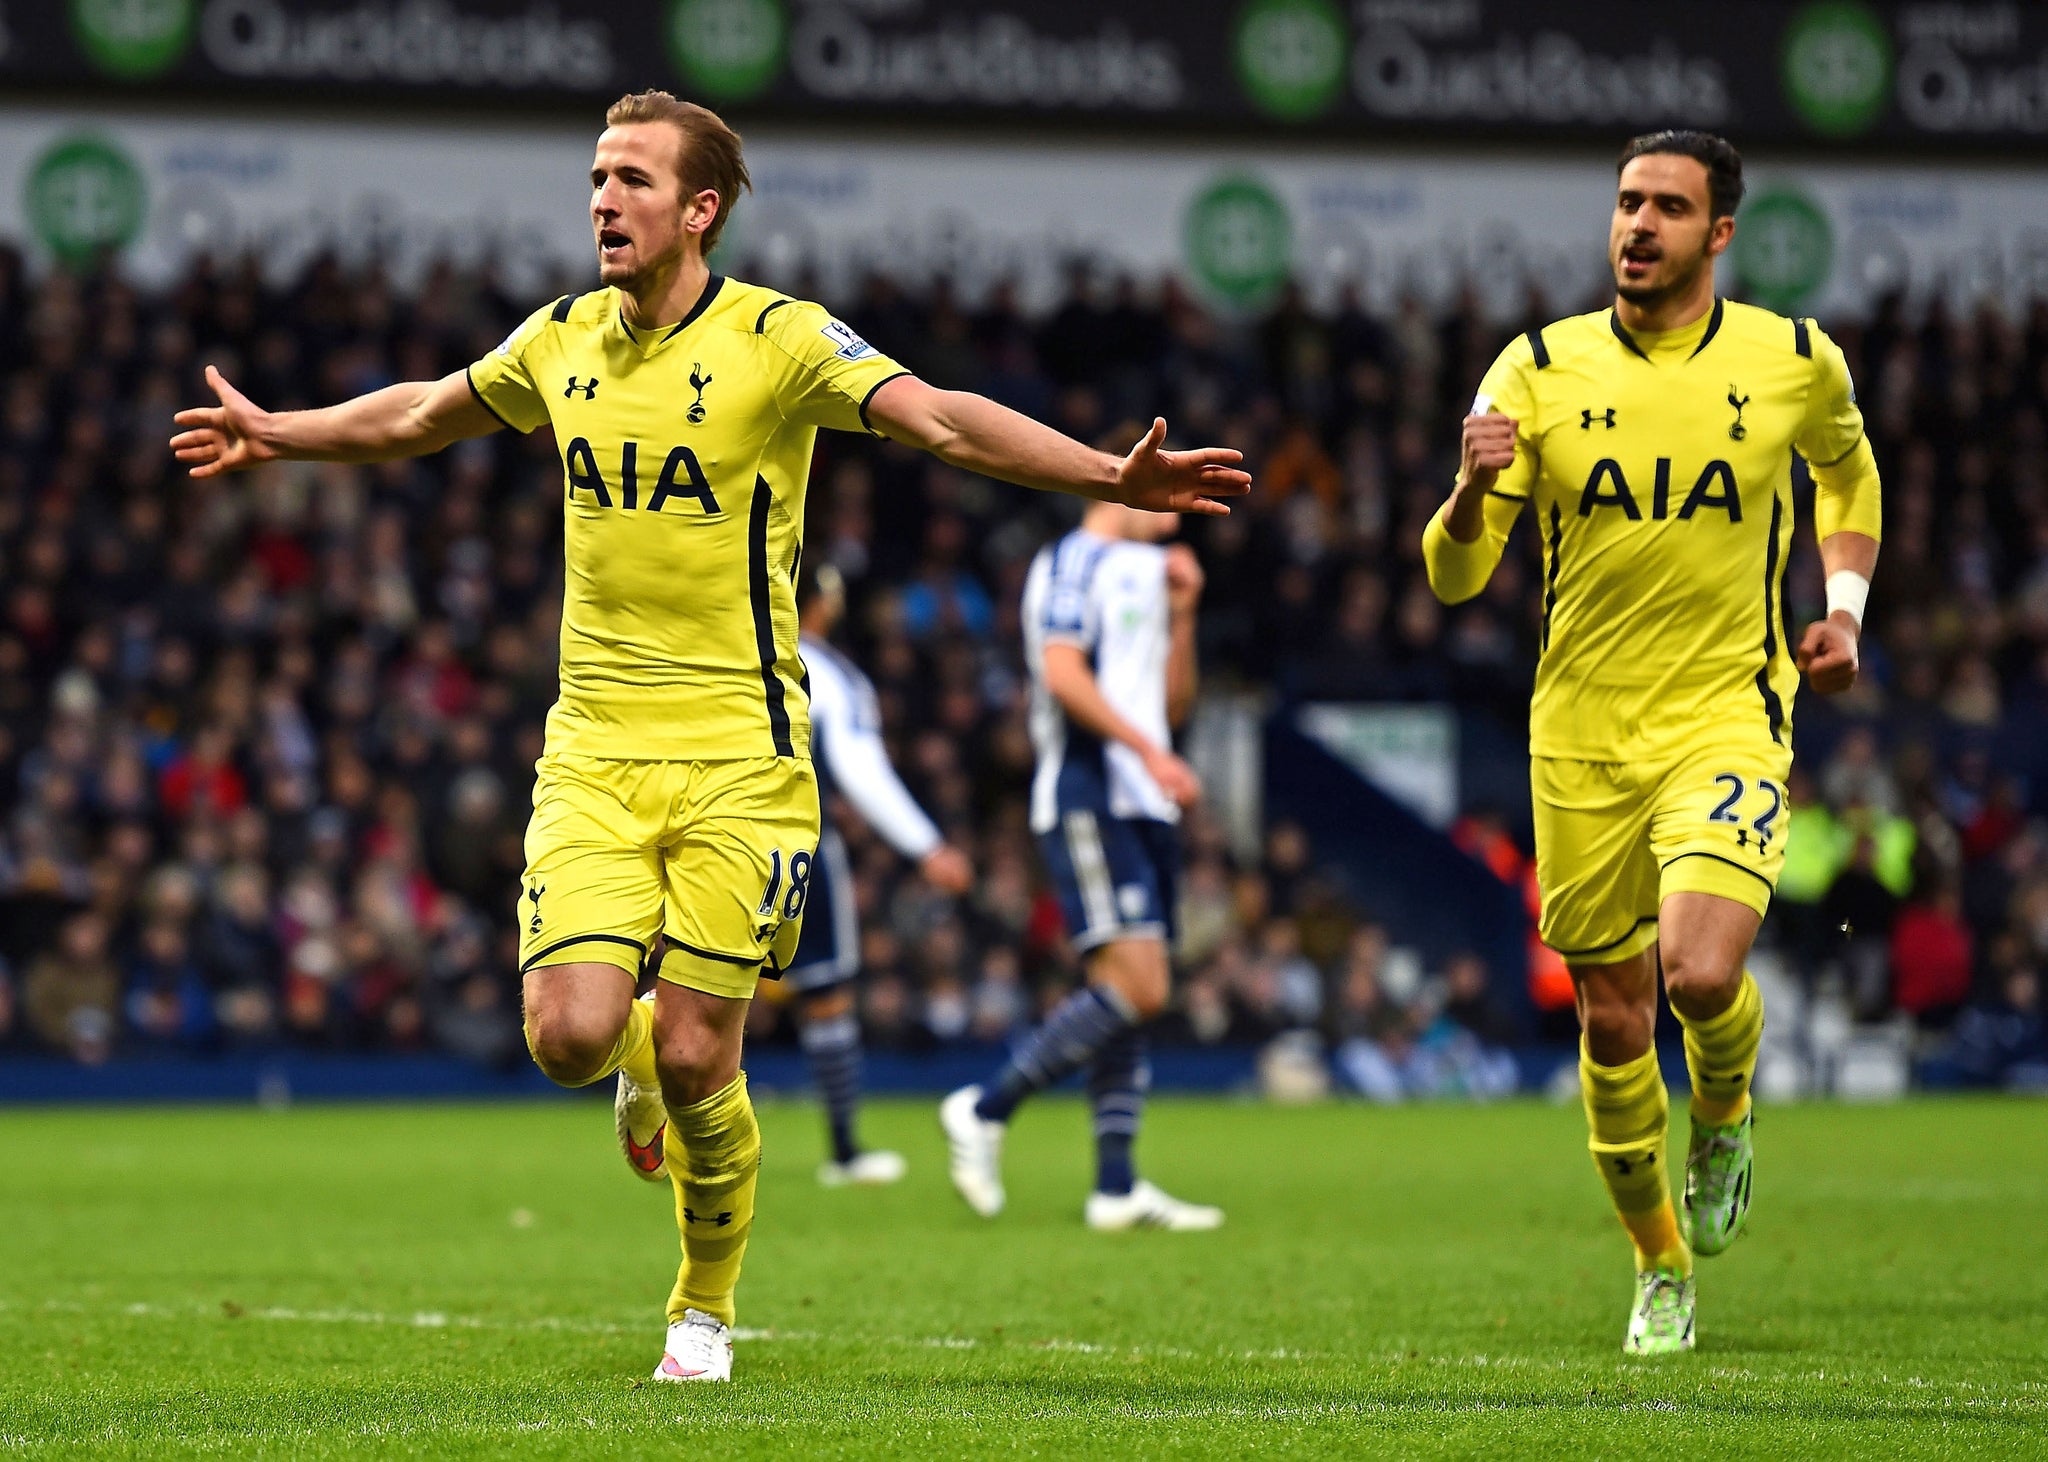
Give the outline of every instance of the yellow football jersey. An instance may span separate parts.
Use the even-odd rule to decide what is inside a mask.
[[[1566,319],[1516,339],[1486,373],[1474,410],[1502,412],[1518,421],[1517,453],[1486,499],[1485,534],[1472,546],[1450,541],[1440,510],[1424,539],[1432,583],[1450,603],[1479,592],[1525,505],[1534,515],[1544,562],[1541,652],[1531,713],[1531,754],[1594,761],[1627,761],[1712,724],[1790,745],[1789,715],[1798,675],[1782,630],[1781,581],[1793,525],[1792,454],[1798,451],[1818,472],[1869,463],[1861,416],[1841,351],[1813,323],[1718,299],[1710,312],[1688,326],[1659,335],[1631,335],[1611,310]],[[1839,526],[1877,534],[1877,493],[1872,489]]]
[[[551,423],[565,470],[565,588],[561,633],[560,696],[547,722],[547,750],[613,758],[665,760],[808,755],[809,727],[794,596],[808,474],[817,429],[871,430],[866,407],[880,385],[906,372],[819,307],[714,274],[687,318],[656,331],[628,326],[615,288],[565,297],[536,312],[467,374],[478,400],[508,426],[523,432]]]

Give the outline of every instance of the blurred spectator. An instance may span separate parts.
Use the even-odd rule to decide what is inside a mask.
[[[63,1051],[85,1064],[97,1064],[108,1058],[114,1039],[122,986],[120,973],[108,953],[109,931],[102,916],[89,912],[76,915],[63,925],[55,945],[39,954],[29,968],[23,982],[23,1003],[28,1029],[48,1047]]]

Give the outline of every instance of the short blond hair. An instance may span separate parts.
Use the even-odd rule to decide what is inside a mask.
[[[702,236],[702,248],[707,255],[714,249],[741,191],[752,189],[739,135],[715,113],[697,104],[685,102],[665,90],[649,90],[623,96],[608,108],[604,118],[608,126],[667,121],[681,133],[680,175],[684,187],[690,194],[708,189],[718,192],[718,212]]]

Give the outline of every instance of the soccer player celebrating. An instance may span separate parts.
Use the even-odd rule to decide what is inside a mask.
[[[1743,187],[1739,154],[1724,139],[1683,130],[1636,137],[1623,151],[1608,251],[1617,293],[1613,308],[1529,331],[1495,361],[1462,428],[1462,467],[1452,494],[1424,531],[1427,572],[1438,597],[1455,604],[1481,592],[1525,506],[1534,514],[1546,562],[1540,660],[1531,712],[1532,785],[1543,940],[1569,963],[1582,1026],[1580,1068],[1594,1163],[1635,1246],[1637,1285],[1623,1349],[1636,1355],[1678,1352],[1694,1346],[1693,1255],[1720,1255],[1742,1231],[1751,1199],[1753,1120],[1749,1096],[1763,1020],[1759,990],[1743,966],[1784,859],[1790,710],[1800,671],[1821,694],[1850,687],[1880,526],[1879,480],[1842,353],[1815,325],[1717,298],[1713,262],[1730,244]],[[1829,610],[1787,654],[1780,587],[1792,526],[1793,453],[1809,463]],[[1668,1101],[1653,1042],[1659,969],[1683,1035],[1692,1093],[1682,1227],[1664,1173]]]
[[[1235,451],[1164,452],[1162,420],[1122,459],[1100,453],[977,395],[932,389],[817,307],[711,273],[705,260],[747,179],[739,138],[713,112],[647,91],[614,103],[595,149],[589,211],[603,287],[541,307],[484,360],[436,382],[397,384],[326,409],[270,414],[208,368],[219,405],[180,412],[172,449],[201,478],[283,457],[361,463],[416,456],[506,427],[525,432],[550,424],[563,462],[566,579],[559,680],[537,777],[519,910],[527,1040],[538,1064],[556,1082],[579,1087],[621,1071],[634,1088],[621,1126],[630,1159],[672,1182],[683,1253],[658,1380],[725,1380],[730,1374],[734,1290],[753,1220],[760,1137],[739,1064],[745,1011],[764,967],[787,968],[798,944],[820,818],[793,595],[816,430],[871,431],[924,449],[965,471],[1160,511],[1228,512],[1216,498],[1249,490]],[[643,961],[656,965],[657,998],[633,999]]]
[[[896,775],[883,742],[878,699],[870,679],[830,643],[830,634],[845,610],[844,585],[838,570],[825,565],[804,570],[798,593],[801,657],[810,676],[809,699],[814,761],[821,771],[820,786],[845,798],[875,832],[918,868],[926,882],[943,893],[964,894],[971,884],[972,867],[964,852],[947,843]],[[827,1113],[832,1155],[819,1169],[818,1180],[826,1186],[890,1184],[901,1178],[906,1165],[898,1152],[860,1149],[853,1135],[863,1057],[851,983],[860,970],[859,931],[853,877],[843,837],[823,818],[810,876],[809,909],[787,978],[799,995],[800,1040]]]
[[[1184,1231],[1214,1229],[1224,1220],[1220,1209],[1180,1201],[1135,1174],[1132,1153],[1149,1079],[1142,1028],[1167,1002],[1179,858],[1176,823],[1201,792],[1194,771],[1170,749],[1171,731],[1190,711],[1196,692],[1195,613],[1204,577],[1191,549],[1159,542],[1178,526],[1175,517],[1104,502],[1088,509],[1080,528],[1038,553],[1027,575],[1022,611],[1032,689],[1031,732],[1037,759],[1029,814],[1074,944],[1085,956],[1087,981],[1030,1033],[988,1085],[963,1087],[944,1100],[939,1115],[950,1146],[952,1181],[975,1213],[993,1218],[1006,1203],[999,1161],[1007,1122],[1022,1101],[1087,1064],[1097,1152],[1097,1178],[1084,1210],[1089,1227],[1106,1232],[1147,1226]]]

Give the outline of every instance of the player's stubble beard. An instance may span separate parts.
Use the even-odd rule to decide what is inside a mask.
[[[1666,273],[1660,283],[1630,284],[1621,274],[1621,256],[1618,252],[1611,261],[1617,297],[1639,307],[1653,307],[1669,299],[1685,295],[1695,287],[1703,271],[1711,267],[1712,257],[1704,239],[1693,257],[1671,272]],[[1661,258],[1668,267],[1673,263],[1673,255],[1667,250]]]

